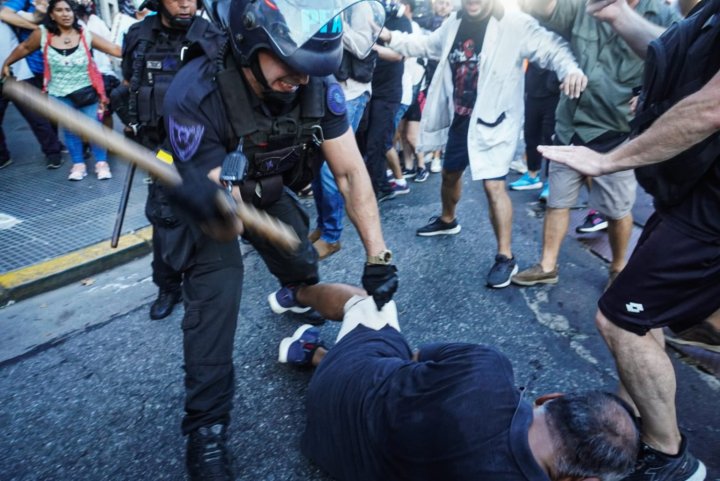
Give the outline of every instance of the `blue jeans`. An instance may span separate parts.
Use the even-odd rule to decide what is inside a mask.
[[[339,191],[333,175],[326,162],[324,160],[318,174],[314,177],[312,185],[317,214],[317,228],[321,233],[321,238],[328,243],[337,243],[342,235],[343,223],[344,200]],[[370,96],[366,91],[360,96],[346,102],[346,113],[348,121],[353,131],[357,130],[364,111]]]
[[[77,164],[84,163],[83,152],[83,142],[81,138],[63,127],[62,130],[66,146],[71,157],[72,163]],[[76,108],[68,98],[64,97],[54,97],[59,101],[83,113],[83,114],[97,122],[97,102],[84,107]],[[107,151],[93,144],[91,144],[92,152],[96,162],[107,162]]]

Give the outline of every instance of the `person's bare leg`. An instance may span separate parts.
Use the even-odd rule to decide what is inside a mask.
[[[632,407],[634,411],[636,416],[641,416],[635,404],[627,390],[622,382],[619,382],[618,391],[618,395],[624,400]],[[649,330],[649,332],[656,340],[663,350],[665,349],[665,342],[664,335],[661,328]]]
[[[626,266],[626,255],[632,231],[633,223],[633,218],[631,213],[622,218],[615,220],[608,219],[608,237],[612,254],[612,260],[610,267],[610,272],[619,272]]]
[[[484,180],[484,187],[489,207],[489,215],[496,238],[498,249],[498,254],[502,254],[509,258],[512,258],[511,242],[512,228],[512,203],[505,186],[505,180]]]
[[[418,169],[425,169],[425,164],[424,155],[418,155],[416,152],[417,143],[419,136],[420,126],[420,122],[416,121],[409,121],[406,123],[405,136],[405,142],[408,146],[410,151],[409,154],[416,159]],[[406,168],[408,165],[406,160],[406,162]]]
[[[327,349],[321,346],[319,346],[315,351],[311,360],[311,364],[313,367],[317,367],[324,358],[328,351]]]
[[[344,311],[343,309],[347,301],[355,295],[363,296],[367,296],[366,291],[361,288],[345,284],[338,284],[322,283],[309,286],[302,286],[296,292],[296,299],[300,304],[311,307],[317,311],[326,319],[339,321],[343,319]]]
[[[442,171],[441,197],[442,205],[442,211],[441,220],[447,223],[452,222],[456,216],[456,207],[461,197],[462,189],[462,184],[461,180],[463,171],[455,172],[449,172],[444,169]]]
[[[642,440],[653,448],[665,454],[674,455],[678,453],[681,440],[680,432],[677,424],[675,403],[676,381],[672,363],[654,333],[640,336],[616,326],[599,311],[596,316],[596,324],[615,359],[619,376],[627,392],[637,408],[642,418]]]
[[[394,178],[400,180],[398,179],[403,179],[402,170],[400,164],[399,156],[397,152],[394,147],[386,151],[386,157],[389,168],[392,170]]]
[[[551,272],[557,266],[560,248],[568,229],[569,221],[569,209],[565,208],[547,208],[543,226],[543,240],[542,255],[540,264],[544,272]]]

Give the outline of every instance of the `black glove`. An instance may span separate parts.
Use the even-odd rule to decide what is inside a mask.
[[[362,284],[364,288],[373,298],[378,309],[380,311],[386,303],[391,300],[398,287],[398,282],[397,268],[393,265],[366,264],[364,270],[362,278]]]
[[[207,175],[198,170],[190,170],[183,175],[183,182],[179,186],[165,189],[169,198],[180,207],[195,220],[201,223],[206,222],[221,220],[223,216],[216,204],[217,193],[220,192],[220,187],[209,179],[208,180]]]

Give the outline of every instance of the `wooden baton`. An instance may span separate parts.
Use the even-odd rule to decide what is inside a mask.
[[[98,122],[90,121],[87,116],[41,92],[36,88],[26,83],[7,77],[2,84],[2,94],[11,100],[34,111],[55,123],[59,123],[69,130],[95,144],[106,149],[118,157],[146,171],[166,186],[175,187],[182,183],[182,179],[174,166],[160,161],[153,152]],[[245,202],[238,201],[229,210],[241,220],[245,228],[265,238],[278,247],[288,251],[296,249],[301,242],[294,230],[286,224]],[[224,212],[228,211],[228,200],[224,193],[218,191],[218,205]]]

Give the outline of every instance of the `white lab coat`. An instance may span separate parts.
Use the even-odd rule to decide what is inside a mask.
[[[524,112],[524,81],[523,60],[527,58],[541,66],[555,70],[561,80],[571,72],[580,71],[567,43],[559,36],[541,27],[535,19],[520,11],[495,12],[489,20],[481,53],[476,101],[471,115],[467,141],[472,180],[491,179],[506,175],[516,150]],[[429,58],[438,60],[439,64],[430,86],[421,121],[421,131],[418,150],[427,152],[442,148],[447,142],[449,128],[454,115],[452,74],[448,59],[461,21],[460,14],[452,14],[437,30],[428,35],[422,35],[393,32],[389,47],[406,56]]]

